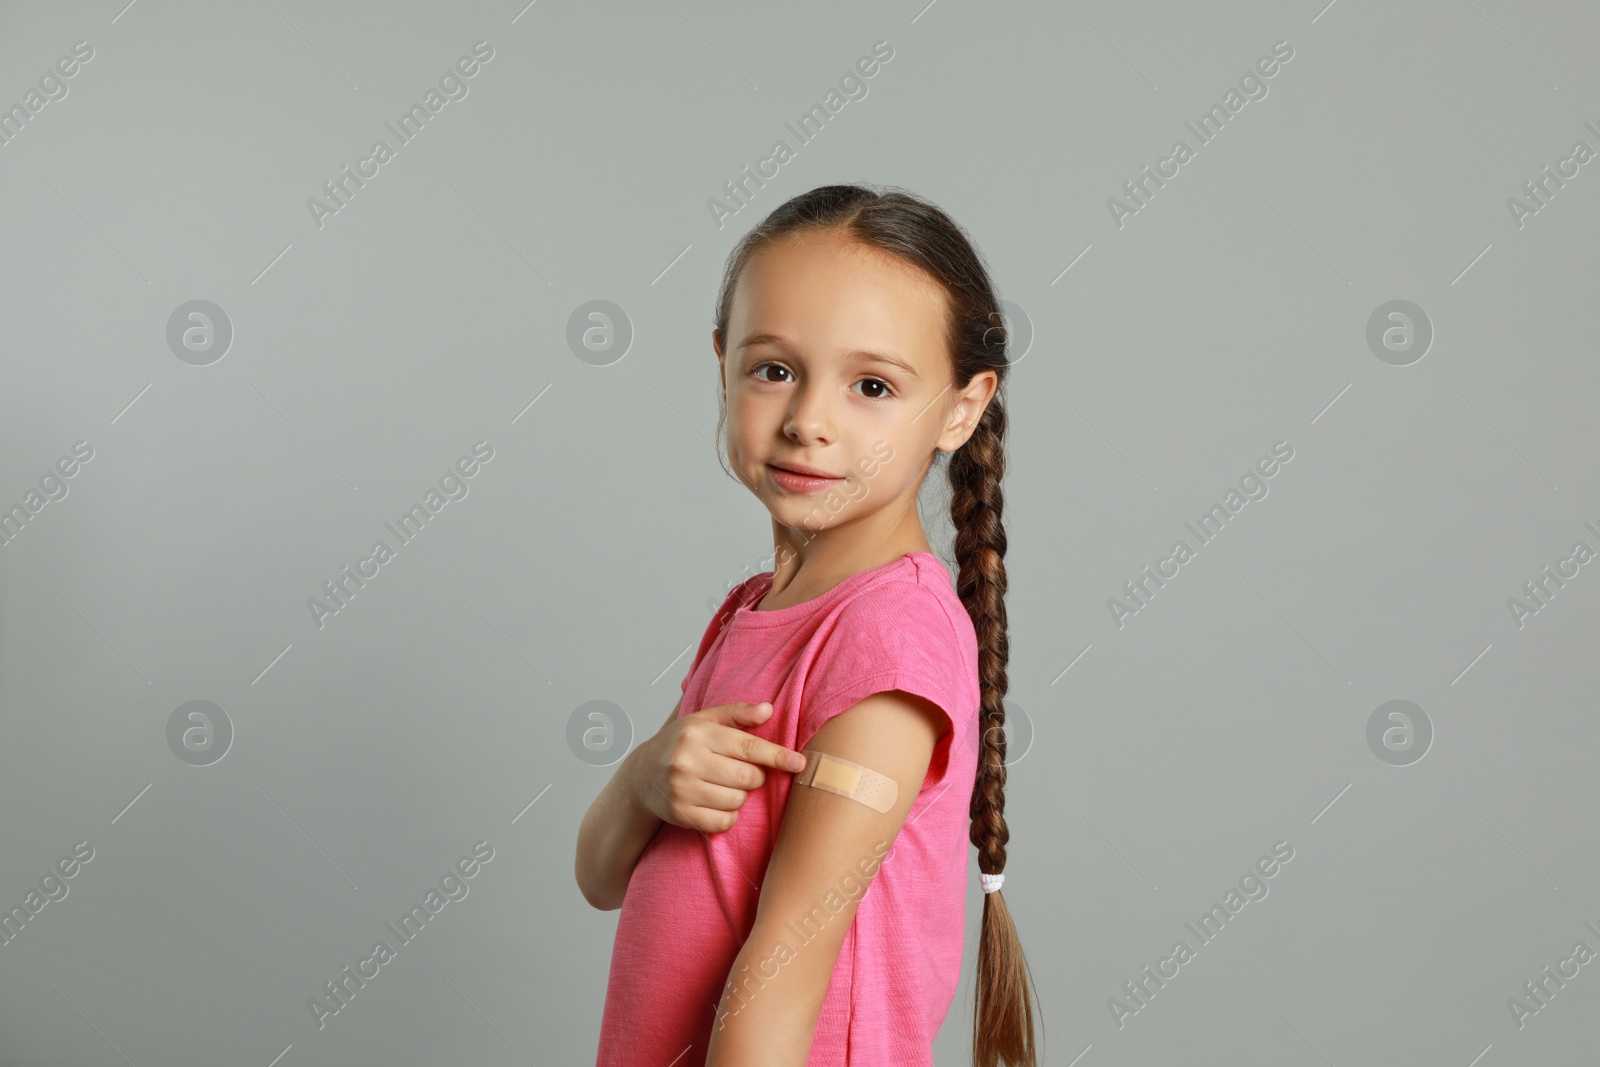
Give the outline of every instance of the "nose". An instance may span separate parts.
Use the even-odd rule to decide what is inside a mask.
[[[786,421],[783,428],[785,435],[798,444],[826,443],[834,439],[836,432],[834,424],[834,399],[826,382],[813,381],[795,390]]]

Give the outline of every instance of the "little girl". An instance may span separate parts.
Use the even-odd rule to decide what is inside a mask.
[[[977,968],[973,1048],[978,1067],[1036,1064],[1030,975],[999,888],[1005,863],[1006,539],[1001,519],[1006,417],[1000,387],[1009,366],[999,304],[983,262],[960,228],[940,209],[905,192],[822,186],[782,204],[734,248],[722,282],[713,334],[732,472],[772,514],[775,568],[737,585],[706,628],[674,709],[659,732],[630,753],[583,819],[574,871],[586,899],[598,909],[621,907],[602,1021],[597,1067],[932,1067],[932,1046],[958,985],[964,939],[969,839],[977,848],[984,904]],[[925,476],[942,456],[949,471],[957,582],[928,547],[916,502]]]

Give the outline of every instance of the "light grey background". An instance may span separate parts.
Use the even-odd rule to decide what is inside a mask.
[[[1491,1065],[1588,1062],[1600,1040],[1600,962],[1590,962],[1519,1028],[1507,1003],[1581,941],[1600,951],[1595,701],[1600,564],[1588,564],[1520,627],[1507,602],[1600,525],[1594,442],[1597,163],[1589,163],[1519,228],[1507,203],[1580,140],[1600,150],[1599,18],[1582,3],[1010,4],[455,3],[108,1],[0,7],[0,104],[11,108],[81,39],[95,54],[0,152],[0,506],[11,510],[79,440],[94,455],[0,552],[0,901],[8,911],[80,840],[95,854],[0,953],[0,1064],[109,1064],[592,1063],[617,915],[587,908],[572,878],[576,826],[611,772],[577,759],[565,736],[579,706],[609,700],[646,736],[664,719],[714,604],[771,556],[769,516],[716,463],[712,305],[724,258],[738,236],[789,196],[835,180],[900,185],[933,199],[967,227],[1035,337],[1011,376],[1007,508],[1012,720],[1033,728],[1007,785],[1008,898],[1039,987],[1050,1064]],[[495,850],[469,887],[320,1031],[307,1004],[480,840]],[[319,229],[306,204],[481,39],[495,54],[426,128]],[[1295,454],[1223,531],[1120,628],[1107,605],[1280,440]],[[481,440],[494,459],[320,629],[306,605]],[[1282,40],[1295,54],[1209,144],[1120,228],[1107,205]],[[167,346],[168,317],[196,298],[220,305],[235,333],[224,358],[195,367]],[[1368,317],[1396,298],[1420,305],[1435,333],[1423,359],[1394,367],[1367,345]],[[189,700],[215,702],[235,731],[224,759],[193,767],[168,747],[168,720]],[[1434,731],[1424,759],[1395,767],[1368,744],[1368,720],[1388,700],[1414,701]],[[618,304],[634,331],[628,352],[599,367],[568,347],[568,318],[597,298]],[[786,130],[882,39],[895,54],[809,145]],[[1210,945],[1187,930],[1281,840],[1294,855]],[[941,1066],[967,1063],[979,894],[974,860],[963,981],[935,1049]],[[796,157],[721,228],[706,203],[782,138]],[[1120,1028],[1108,1003],[1183,938],[1196,956]],[[949,558],[944,486],[928,486],[929,534]]]

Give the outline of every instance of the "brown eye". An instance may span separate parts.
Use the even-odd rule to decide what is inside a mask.
[[[767,368],[774,368],[782,371],[788,373],[787,369],[778,364],[770,362],[764,362],[759,364],[750,371],[752,375],[759,376]],[[771,379],[763,378],[757,379],[774,385]]]
[[[859,383],[865,386],[876,387],[882,389],[883,393],[875,395],[870,394],[866,395],[868,399],[879,400],[888,399],[894,395],[890,386],[881,380],[873,378],[868,378]]]

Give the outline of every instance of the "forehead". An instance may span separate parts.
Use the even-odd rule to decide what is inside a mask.
[[[942,287],[921,269],[894,256],[829,231],[786,235],[772,242],[750,259],[735,291],[729,318],[730,345],[737,346],[751,334],[776,334],[789,340],[802,354],[821,355],[872,347],[895,348],[920,368],[935,366],[935,359],[947,362],[947,303]]]

